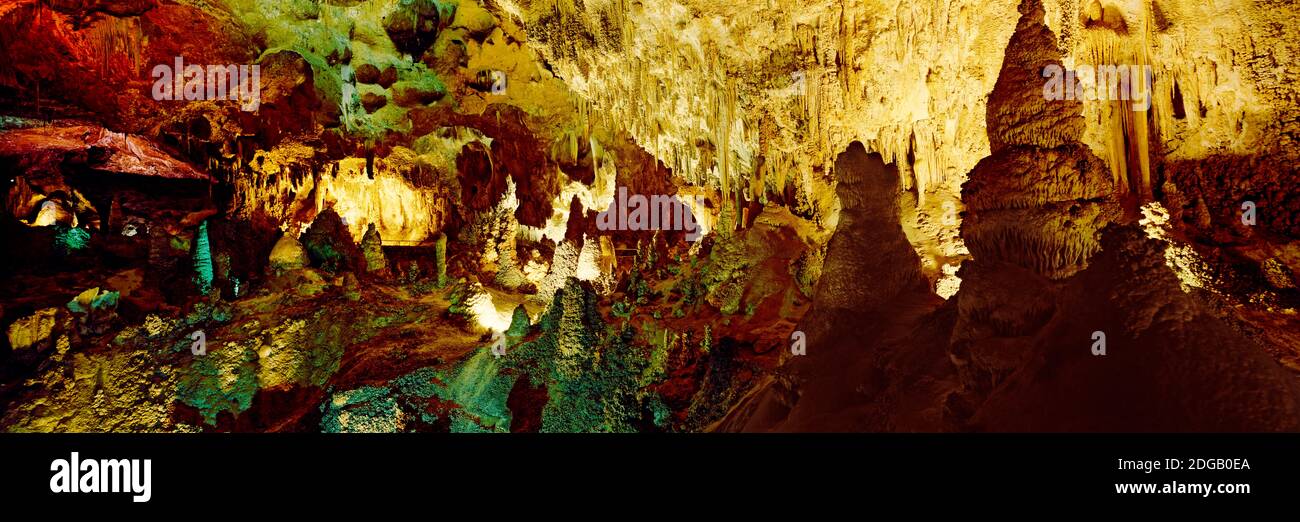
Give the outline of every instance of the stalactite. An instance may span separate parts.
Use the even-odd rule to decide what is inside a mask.
[[[853,23],[851,19],[851,14],[846,11],[846,6],[842,5],[839,15],[839,24],[837,32],[836,64],[836,75],[840,82],[840,93],[847,93],[850,82],[850,72],[852,68],[852,60],[850,56],[850,52],[853,44],[852,39]]]
[[[1134,100],[1110,99],[1096,112],[1099,126],[1106,130],[1104,159],[1110,168],[1114,184],[1121,193],[1133,193],[1142,200],[1150,200],[1152,193],[1149,142],[1149,126],[1155,103],[1146,110],[1135,110]],[[1134,34],[1120,34],[1108,28],[1096,28],[1085,31],[1081,39],[1085,50],[1083,54],[1088,66],[1136,66],[1140,69],[1148,67],[1151,62],[1149,54],[1151,25],[1149,7],[1141,14]],[[1144,85],[1140,88],[1154,101],[1156,93]],[[1109,88],[1098,80],[1094,87],[1100,92]],[[1134,78],[1130,75],[1129,82],[1145,82],[1143,77]]]
[[[375,179],[374,165],[375,161],[375,147],[372,140],[367,139],[365,143],[365,168],[368,178],[372,180]]]
[[[100,69],[101,74],[108,76],[122,76],[133,77],[140,69],[142,61],[142,47],[144,36],[138,18],[121,18],[109,16],[90,26],[88,38],[92,41],[95,55],[92,60]]]

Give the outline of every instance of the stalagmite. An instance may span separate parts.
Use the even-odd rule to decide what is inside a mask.
[[[449,281],[447,266],[447,237],[444,233],[439,233],[434,240],[434,247],[436,282],[437,286],[441,288],[447,285]]]

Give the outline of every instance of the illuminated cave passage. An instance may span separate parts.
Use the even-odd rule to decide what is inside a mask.
[[[1288,2],[929,0],[885,6],[858,0],[778,4],[741,0],[598,1],[525,0],[9,0],[0,5],[0,242],[0,430],[116,432],[1300,431],[1300,111],[1296,81],[1274,56],[1300,56],[1298,13]],[[1151,72],[1151,82],[1111,95],[1102,76],[1085,74],[1053,98],[1043,71],[1104,71],[1108,65]],[[642,222],[620,193],[689,210],[694,232]],[[628,212],[636,221],[599,219],[602,212]]]

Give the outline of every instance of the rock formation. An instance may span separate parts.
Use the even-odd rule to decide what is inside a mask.
[[[8,248],[0,260],[0,429],[11,431],[1268,431],[1299,429],[1300,309],[1300,98],[1287,57],[1300,55],[1296,8],[1286,1],[926,0],[889,5],[863,0],[809,0],[796,6],[749,0],[342,0],[9,1],[0,6],[0,239]],[[663,209],[684,209],[698,229],[682,231]],[[627,194],[669,206],[629,210]],[[636,226],[599,217],[631,210]],[[198,330],[208,342],[202,357],[189,349]]]

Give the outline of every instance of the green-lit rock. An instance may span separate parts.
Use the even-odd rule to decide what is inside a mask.
[[[205,295],[209,294],[213,289],[214,270],[209,238],[207,221],[205,220],[200,225],[194,240],[193,260],[195,273],[194,281],[200,294]]]
[[[102,291],[97,287],[87,290],[66,304],[68,310],[72,313],[79,333],[83,335],[96,335],[107,331],[117,317],[116,311],[120,297],[119,291]]]
[[[339,215],[333,209],[327,209],[319,214],[308,229],[299,238],[314,266],[330,272],[348,271],[356,269],[364,262],[359,249],[353,241],[350,233]]]
[[[511,322],[506,334],[512,337],[521,337],[527,334],[528,330],[531,326],[529,317],[526,310],[521,303],[514,309]]]

